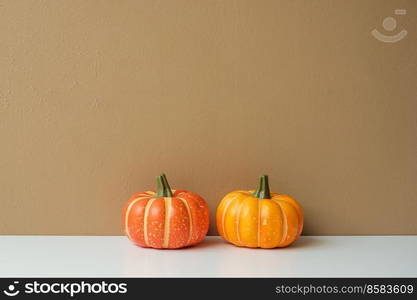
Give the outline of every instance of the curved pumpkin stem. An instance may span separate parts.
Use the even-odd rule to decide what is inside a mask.
[[[161,174],[161,175],[157,177],[157,190],[155,195],[154,198],[167,197],[172,197],[173,195],[172,191],[170,187],[165,174]]]
[[[259,184],[257,189],[253,194],[253,196],[260,199],[270,199],[271,197],[269,185],[268,175],[263,175],[260,177]]]

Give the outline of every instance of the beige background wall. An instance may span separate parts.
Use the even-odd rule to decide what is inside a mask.
[[[417,234],[417,136],[416,123],[417,101],[417,1],[202,1],[52,1],[0,1],[0,234],[33,234],[116,235],[122,233],[120,216],[123,204],[133,192],[154,188],[154,178],[162,171],[166,172],[172,186],[199,192],[209,203],[213,219],[216,205],[224,194],[234,189],[253,189],[261,172],[270,174],[273,190],[293,195],[304,206],[306,218],[305,234]],[[383,32],[381,21],[387,16],[395,16],[399,27],[410,31],[405,39],[395,44],[380,43],[369,34],[374,27]],[[397,8],[407,8],[407,16],[396,16],[392,11]]]

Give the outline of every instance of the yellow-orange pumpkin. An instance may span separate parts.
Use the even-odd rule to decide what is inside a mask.
[[[302,208],[295,199],[288,196],[270,192],[267,174],[260,177],[260,182],[257,191],[234,191],[226,195],[221,201],[217,209],[216,221],[219,234],[227,241],[238,246],[266,248],[285,247],[295,241],[301,234],[304,220]]]

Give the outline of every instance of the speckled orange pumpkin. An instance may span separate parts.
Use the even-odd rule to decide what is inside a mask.
[[[257,191],[235,191],[228,194],[223,198],[218,207],[216,219],[218,232],[227,241],[238,246],[265,248],[285,247],[292,243],[300,236],[303,226],[303,212],[301,207],[296,200],[288,196],[270,192],[267,175],[263,175],[260,179],[260,183]]]
[[[183,190],[171,190],[168,183],[165,175],[157,176],[157,182],[158,186],[156,192],[150,191],[137,193],[130,198],[124,207],[123,218],[126,234],[131,241],[138,245],[143,247],[162,248],[180,248],[190,246],[198,243],[203,240],[208,231],[209,225],[209,213],[207,204],[203,198],[194,193]]]

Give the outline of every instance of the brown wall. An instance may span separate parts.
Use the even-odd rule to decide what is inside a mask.
[[[209,201],[213,221],[216,205],[224,194],[234,189],[253,189],[261,173],[269,173],[273,190],[293,195],[304,206],[306,218],[305,234],[417,234],[417,139],[416,122],[417,100],[417,1],[208,1],[0,1],[0,234],[73,234],[109,235],[122,233],[120,216],[123,203],[133,192],[153,188],[155,176],[164,170],[173,186],[198,192]],[[410,31],[405,39],[393,44],[378,42],[369,32],[376,27],[382,32],[382,19],[391,15],[397,19],[399,31],[403,28]],[[392,11],[397,8],[407,8],[407,16],[395,16]]]

